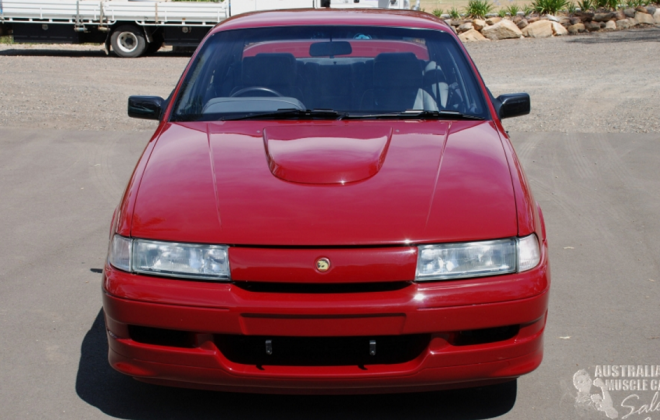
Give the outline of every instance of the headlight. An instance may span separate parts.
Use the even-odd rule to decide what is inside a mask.
[[[132,241],[129,239],[118,235],[114,235],[109,252],[108,260],[111,265],[123,271],[131,271],[131,249]]]
[[[418,247],[418,254],[416,276],[416,280],[420,281],[431,280],[446,280],[497,275],[525,271],[536,267],[540,260],[540,252],[537,237],[533,234],[528,237],[476,242],[429,245],[422,245]]]
[[[183,278],[217,280],[229,280],[230,276],[228,257],[228,247],[220,245],[209,245],[166,242],[137,239],[131,240],[115,234],[109,257],[109,263],[121,270],[133,272]]]
[[[518,253],[518,272],[521,272],[529,270],[537,266],[540,261],[540,250],[537,236],[533,234],[526,237],[518,239],[518,245],[517,249]]]

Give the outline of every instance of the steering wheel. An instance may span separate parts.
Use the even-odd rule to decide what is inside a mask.
[[[283,95],[276,91],[272,89],[264,87],[248,87],[241,89],[230,95],[230,97],[236,97],[248,92],[257,91],[268,93],[273,95],[274,96],[279,97],[283,97]]]

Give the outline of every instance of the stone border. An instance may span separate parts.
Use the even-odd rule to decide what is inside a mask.
[[[485,19],[445,19],[445,21],[463,42],[471,42],[510,39],[533,38],[544,38],[589,32],[622,30],[637,27],[652,26],[650,25],[660,26],[660,6],[639,6],[635,8],[627,8],[614,11],[603,9],[592,11],[581,11],[570,14],[546,15],[541,16],[534,13],[526,16],[519,14],[513,17],[492,17]]]

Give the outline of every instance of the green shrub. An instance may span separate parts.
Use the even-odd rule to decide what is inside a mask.
[[[568,0],[535,0],[531,3],[534,10],[540,14],[556,14],[560,10],[566,7]]]
[[[567,6],[568,13],[571,14],[575,13],[577,8],[576,4],[572,1],[570,1]]]
[[[452,19],[458,19],[460,18],[460,14],[458,10],[454,7],[453,6],[451,10],[450,8],[449,14]]]
[[[592,0],[578,0],[578,6],[581,10],[582,11],[589,11],[589,10],[594,8],[594,4],[593,4]]]
[[[498,16],[501,18],[503,18],[507,16],[507,11],[504,9],[500,9],[498,12]]]
[[[432,12],[433,15],[439,18],[441,18],[443,13],[443,10],[441,9],[434,9]]]
[[[615,10],[618,8],[618,0],[595,0],[595,6],[599,8],[606,8],[610,9]],[[638,3],[641,1],[645,1],[643,0],[634,0]]]
[[[473,18],[485,18],[485,16],[493,11],[494,5],[487,0],[469,0],[466,10],[467,15]]]
[[[527,16],[533,12],[534,10],[535,9],[531,6],[533,5],[525,4],[522,9],[525,16]]]
[[[508,14],[512,17],[515,17],[518,13],[520,10],[520,9],[517,5],[513,4],[512,4],[505,9]]]

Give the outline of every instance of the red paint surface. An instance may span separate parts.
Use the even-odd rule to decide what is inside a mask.
[[[506,158],[500,138],[490,122],[403,121],[239,121],[166,124],[143,174],[133,216],[132,233],[133,237],[189,242],[286,246],[311,246],[374,245],[482,240],[515,236],[518,229],[514,194]],[[329,126],[338,131],[359,126],[376,133],[393,130],[382,165],[374,175],[364,181],[321,185],[287,182],[272,174],[264,147],[263,132],[277,129],[291,132],[318,129],[319,137]],[[332,163],[309,171],[306,177],[320,179],[327,176],[329,166],[355,168],[355,162],[365,158],[335,154]],[[288,155],[286,164],[296,169],[305,167],[307,157]],[[375,152],[370,164],[376,163]]]
[[[282,282],[293,283],[360,283],[409,280],[414,279],[417,256],[417,247],[407,247],[342,249],[283,249],[234,247],[230,249],[229,256],[232,280],[239,281]],[[326,257],[330,262],[329,271],[321,272],[316,269],[316,261]]]
[[[384,163],[392,131],[387,125],[371,127],[358,124],[344,125],[325,125],[312,124],[296,126],[278,125],[263,129],[264,144],[271,173],[282,180],[308,184],[344,184],[364,180],[373,176],[380,170]]]
[[[550,282],[550,273],[542,214],[499,119],[488,121],[251,121],[176,123],[162,122],[137,165],[113,220],[112,231],[126,236],[183,242],[228,244],[233,283],[203,282],[128,274],[105,266],[103,287],[110,362],[114,369],[152,383],[232,391],[294,393],[353,393],[417,391],[493,383],[530,372],[540,364]],[[358,336],[431,333],[431,343],[415,360],[397,365],[300,367],[296,366],[248,366],[229,362],[212,342],[213,334],[239,334],[304,336]],[[537,234],[543,247],[540,266],[525,273],[454,281],[414,282],[417,244],[480,240]],[[300,10],[248,14],[225,21],[212,32],[261,26],[314,25],[372,25],[435,29],[451,33],[443,22],[427,14],[404,11],[327,10],[317,11]],[[353,293],[279,293],[253,292],[238,283],[254,281],[274,283],[358,283],[402,281],[408,285],[396,290]],[[129,339],[129,324],[186,331],[195,335],[194,349],[142,344]],[[454,332],[519,324],[520,332],[512,339],[486,344],[456,347],[447,340]],[[314,268],[317,258],[330,258],[332,268],[323,274]],[[333,137],[345,141],[346,154],[333,150]],[[314,148],[325,151],[318,157],[311,152]],[[486,98],[485,84],[476,76]]]

